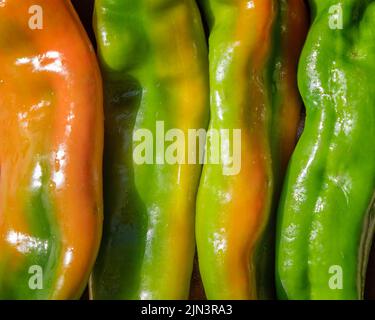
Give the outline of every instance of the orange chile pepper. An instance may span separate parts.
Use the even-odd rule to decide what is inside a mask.
[[[199,265],[205,290],[208,299],[264,299],[274,297],[274,213],[285,169],[296,142],[297,132],[302,104],[297,88],[296,73],[299,56],[307,30],[308,18],[306,7],[302,0],[231,0],[201,0],[210,29],[209,42],[211,109],[210,129],[241,129],[241,167],[237,174],[229,175],[224,174],[226,163],[219,165],[209,163],[204,166],[198,193],[196,229]],[[233,146],[236,139],[229,137],[226,145]],[[208,140],[207,152],[209,157],[212,151]]]
[[[0,208],[0,299],[68,299],[79,298],[86,284],[99,247],[102,225],[102,179],[101,175],[103,140],[102,89],[100,74],[93,49],[70,2],[63,0],[39,0],[37,4],[32,0],[9,0],[0,2]]]

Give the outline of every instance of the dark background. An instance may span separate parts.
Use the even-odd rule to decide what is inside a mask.
[[[76,9],[87,32],[92,42],[95,47],[95,38],[92,26],[92,16],[93,12],[94,0],[71,0]],[[369,299],[375,300],[375,249],[374,240],[372,250],[368,267],[368,273],[366,287],[366,298]],[[202,288],[199,279],[199,275],[196,274],[197,270],[196,263],[195,261],[195,274],[193,275],[192,298],[200,298],[202,294]],[[87,292],[85,296],[87,299]]]
[[[88,33],[89,37],[95,46],[95,38],[92,26],[92,18],[93,14],[94,0],[73,0],[71,1],[76,9],[85,28]],[[136,1],[138,0],[133,0]]]

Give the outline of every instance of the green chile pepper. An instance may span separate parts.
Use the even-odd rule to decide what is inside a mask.
[[[208,123],[208,81],[207,50],[199,12],[193,0],[97,0],[95,6],[95,26],[105,87],[105,119],[104,199],[105,215],[104,236],[91,283],[91,296],[97,299],[184,299],[188,297],[195,248],[194,233],[195,202],[201,168],[199,164],[168,164],[156,153],[160,152],[156,136],[156,121],[163,122],[165,131],[176,128],[182,130],[186,137],[188,129],[205,129]],[[154,154],[151,163],[139,164],[132,155],[138,146],[137,136],[142,128],[153,132]]]
[[[313,22],[300,61],[298,76],[299,87],[307,110],[306,126],[290,162],[279,210],[277,240],[277,261],[276,272],[278,297],[285,299],[359,299],[363,297],[364,281],[369,250],[374,232],[375,149],[375,0],[311,0]]]

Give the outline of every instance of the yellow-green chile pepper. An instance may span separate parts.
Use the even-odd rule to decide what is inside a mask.
[[[180,129],[187,138],[189,129],[205,129],[208,124],[209,97],[207,52],[203,29],[198,8],[193,0],[97,0],[95,6],[95,26],[105,91],[105,118],[104,199],[105,215],[104,236],[91,283],[91,294],[94,299],[184,299],[188,297],[195,247],[194,236],[195,202],[201,168],[198,159],[195,164],[184,159],[176,164],[167,164],[156,128],[162,125],[166,133],[169,129]],[[139,164],[134,154],[143,141],[137,141],[145,130],[152,133],[153,152],[146,164]],[[165,149],[173,143],[165,141]]]

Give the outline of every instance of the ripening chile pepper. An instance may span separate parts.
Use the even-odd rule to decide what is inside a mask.
[[[70,299],[79,298],[87,282],[98,251],[102,226],[101,168],[103,143],[102,89],[100,75],[94,52],[78,19],[69,1],[53,0],[39,0],[37,9],[33,0],[8,0],[0,3],[0,299]]]
[[[307,30],[307,12],[303,0],[283,1],[264,0],[238,1],[201,0],[210,29],[209,42],[211,113],[210,129],[241,129],[241,151],[239,159],[235,159],[235,154],[225,157],[241,163],[241,169],[237,173],[228,175],[223,172],[229,161],[222,161],[220,165],[207,162],[204,166],[198,194],[196,229],[199,264],[207,299],[265,299],[274,297],[273,273],[274,257],[274,221],[273,214],[285,168],[296,141],[297,132],[302,104],[297,89],[296,73],[298,59]],[[230,135],[222,145],[232,148],[238,139]],[[208,138],[206,150],[209,155],[214,151]]]
[[[279,209],[277,237],[277,257],[276,274],[278,297],[284,299],[362,299],[369,250],[374,231],[375,150],[375,1],[359,0],[314,0],[310,2],[313,20],[300,61],[298,75],[299,88],[306,106],[307,114],[305,128],[290,163]]]
[[[95,299],[184,299],[188,297],[195,247],[194,234],[195,202],[201,168],[200,164],[166,163],[157,127],[163,126],[166,133],[169,129],[180,129],[186,137],[189,129],[204,129],[208,124],[209,101],[207,50],[199,12],[193,0],[97,0],[95,4],[95,15],[94,22],[105,88],[105,111],[104,210],[105,220],[102,245],[92,278],[90,294]],[[143,151],[149,155],[145,164],[133,155],[151,135],[151,154],[149,148]]]

